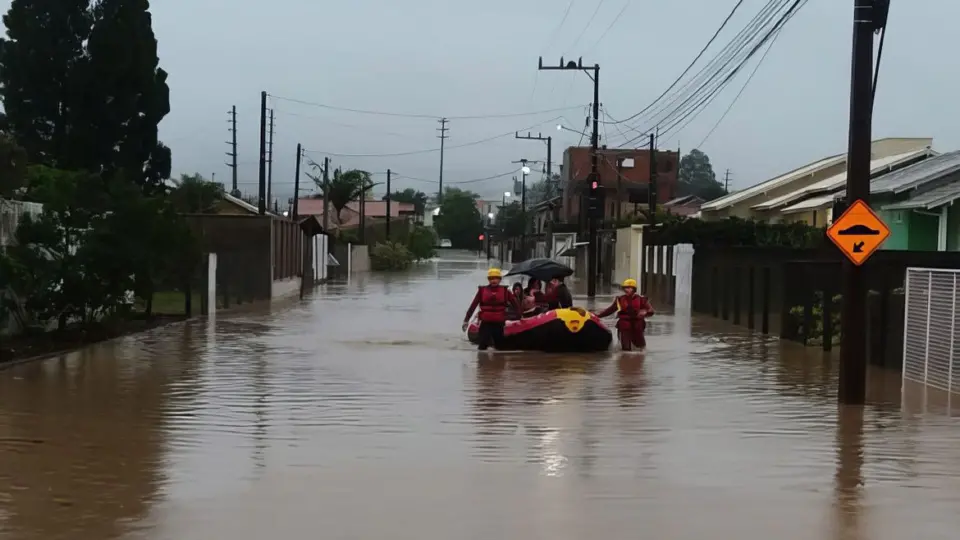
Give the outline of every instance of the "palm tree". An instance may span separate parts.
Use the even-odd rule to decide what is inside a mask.
[[[368,191],[374,187],[370,173],[366,171],[355,169],[344,171],[338,169],[333,172],[333,177],[325,184],[321,174],[306,174],[313,180],[322,196],[336,210],[336,220],[338,224],[342,223],[342,211],[352,202],[359,200]],[[322,172],[322,167],[313,161],[308,164],[315,170]]]

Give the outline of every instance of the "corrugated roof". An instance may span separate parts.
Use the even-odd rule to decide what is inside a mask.
[[[937,180],[960,170],[960,150],[942,154],[879,177],[871,182],[871,193],[900,193],[917,188],[928,182]]]
[[[706,211],[717,210],[728,207],[734,204],[780,186],[807,175],[812,174],[822,169],[845,161],[847,155],[841,154],[823,159],[761,183],[714,200],[702,206],[701,209]]]
[[[931,209],[939,207],[952,202],[960,198],[960,182],[953,182],[919,194],[907,200],[887,205],[882,207],[885,210]]]
[[[787,214],[810,211],[821,208],[825,206],[831,206],[836,198],[840,197],[838,193],[833,193],[810,198],[780,210],[780,213]]]
[[[771,210],[790,203],[808,195],[837,190],[845,186],[848,173],[844,172],[814,183],[784,195],[758,204],[750,208],[757,210]],[[889,168],[925,155],[935,155],[936,153],[929,149],[922,149],[877,159],[871,161],[871,176],[880,173]]]

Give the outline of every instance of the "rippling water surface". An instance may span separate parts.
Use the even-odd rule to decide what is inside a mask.
[[[960,427],[949,400],[909,387],[901,405],[899,373],[872,373],[869,406],[836,410],[835,361],[828,355],[744,334],[714,322],[660,315],[650,323],[649,350],[641,354],[570,355],[500,354],[479,356],[459,334],[459,323],[474,286],[483,280],[484,263],[465,257],[428,264],[400,276],[369,276],[319,288],[313,297],[207,321],[167,327],[58,358],[0,371],[0,538],[19,539],[374,539],[609,538],[851,540],[955,539],[960,523]]]

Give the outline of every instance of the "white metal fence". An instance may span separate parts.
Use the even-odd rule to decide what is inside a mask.
[[[934,388],[954,393],[960,393],[957,377],[960,361],[954,351],[959,342],[957,335],[960,310],[958,291],[960,287],[960,270],[944,269],[909,268],[906,275],[903,360],[903,379],[918,382]]]

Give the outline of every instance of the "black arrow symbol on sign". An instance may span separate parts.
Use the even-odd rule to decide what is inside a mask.
[[[865,242],[862,241],[855,243],[853,247],[853,253],[862,253],[863,251],[864,243]]]

